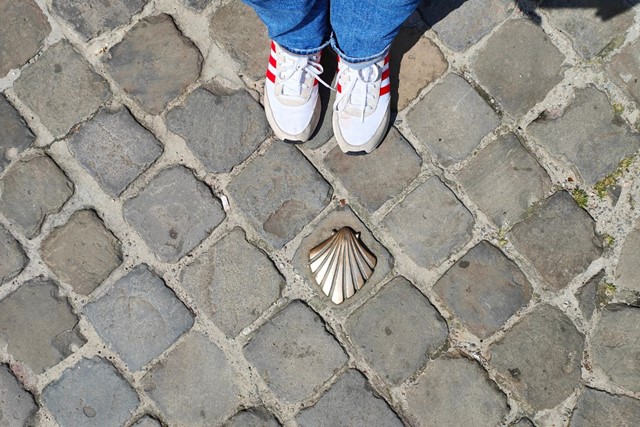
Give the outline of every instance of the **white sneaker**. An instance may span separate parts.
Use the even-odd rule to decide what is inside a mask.
[[[298,141],[307,141],[317,126],[321,110],[321,105],[318,93],[318,81],[322,82],[318,76],[324,71],[320,64],[321,52],[310,55],[297,55],[288,52],[272,40],[271,47],[271,54],[267,70],[264,94],[264,102],[267,119],[277,137],[283,140]]]
[[[390,120],[390,101],[389,52],[380,61],[360,70],[352,68],[346,63],[338,58],[337,93],[332,119],[334,134],[339,145],[343,152],[347,153],[364,152],[369,153],[377,147],[385,136]]]

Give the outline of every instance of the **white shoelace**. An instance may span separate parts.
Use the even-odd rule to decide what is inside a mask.
[[[322,65],[310,56],[292,56],[285,54],[281,54],[281,70],[278,77],[283,81],[283,88],[282,95],[296,98],[301,96],[303,91],[310,87],[305,83],[308,77],[307,73],[311,75],[322,84],[332,90],[330,85],[323,81],[319,76],[324,72]]]
[[[377,64],[373,64],[363,69],[357,70],[344,65],[337,75],[337,82],[341,83],[341,79],[344,75],[349,83],[341,88],[341,93],[339,93],[334,104],[334,111],[341,112],[349,107],[354,108],[360,112],[361,122],[364,122],[365,113],[374,109],[373,103],[375,96],[375,83],[378,79],[380,75],[380,69]]]

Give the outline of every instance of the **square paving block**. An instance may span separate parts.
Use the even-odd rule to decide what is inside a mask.
[[[2,129],[2,133],[0,133],[0,174],[9,163],[11,158],[16,156],[23,150],[31,145],[35,137],[18,112],[1,93],[0,96],[0,129]]]
[[[628,397],[609,394],[609,393],[589,388],[584,388],[571,417],[570,426],[575,427],[602,426],[631,426],[635,424],[640,417],[640,401]]]
[[[242,411],[233,416],[233,417],[223,424],[223,427],[246,427],[250,426],[269,427],[280,427],[281,425],[272,414],[268,413],[264,408],[251,408]]]
[[[616,269],[615,280],[616,285],[617,285],[640,292],[640,228],[636,228],[628,234],[622,248]]]
[[[4,427],[22,427],[29,425],[31,416],[36,412],[38,408],[32,395],[24,389],[11,372],[8,365],[0,364],[0,421]]]
[[[617,85],[635,99],[636,103],[640,103],[640,40],[625,47],[613,58],[608,69],[609,74]]]
[[[4,227],[0,225],[0,284],[4,283],[19,274],[27,263],[28,259],[22,248],[18,242]]]

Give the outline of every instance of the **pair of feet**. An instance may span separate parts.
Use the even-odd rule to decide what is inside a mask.
[[[386,132],[390,118],[390,102],[389,57],[388,53],[379,61],[359,69],[352,65],[338,59],[338,71],[336,81],[336,99],[333,106],[332,121],[334,134],[341,149],[344,153],[371,152],[380,144]],[[264,103],[267,118],[274,132],[280,139],[292,141],[307,141],[318,125],[321,109],[318,87],[319,82],[333,90],[329,85],[320,79],[323,70],[320,64],[321,52],[310,55],[296,55],[287,51],[273,41],[266,77]]]

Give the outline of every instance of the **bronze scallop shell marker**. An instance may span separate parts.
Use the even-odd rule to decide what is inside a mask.
[[[354,295],[372,275],[377,262],[376,258],[360,240],[360,234],[349,227],[344,227],[339,230],[334,230],[332,236],[312,249],[309,254],[309,264],[316,281],[323,291],[335,304],[339,304]]]

